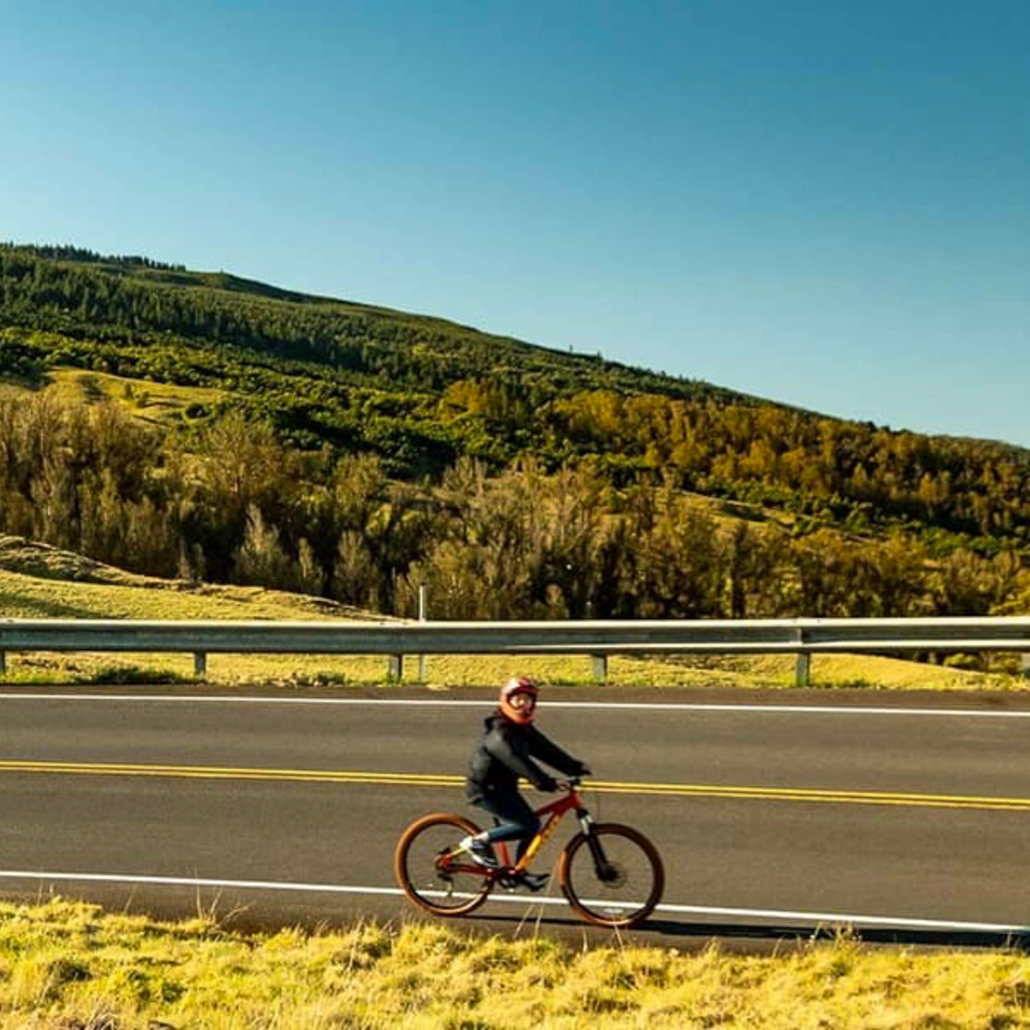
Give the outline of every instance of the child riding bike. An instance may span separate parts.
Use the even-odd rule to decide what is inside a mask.
[[[484,809],[494,817],[496,827],[463,839],[460,844],[477,864],[491,869],[499,866],[491,845],[498,842],[519,840],[516,862],[540,828],[540,821],[518,790],[519,777],[527,779],[541,792],[555,792],[557,782],[534,762],[534,758],[569,776],[589,776],[590,770],[551,741],[533,725],[539,690],[535,683],[526,677],[514,677],[501,688],[498,708],[485,720],[483,734],[472,752],[466,779],[466,796],[472,804]],[[527,873],[521,873],[520,883],[532,891],[539,891],[547,883],[548,875]]]

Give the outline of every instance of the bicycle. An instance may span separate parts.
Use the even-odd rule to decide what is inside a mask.
[[[496,868],[479,865],[458,842],[481,831],[471,820],[456,814],[433,813],[416,820],[402,834],[395,849],[394,874],[407,897],[416,905],[438,916],[460,916],[469,914],[485,902],[494,888],[515,889],[518,880],[568,812],[574,811],[582,828],[562,850],[558,870],[559,885],[570,906],[582,919],[600,926],[626,928],[642,922],[658,905],[664,886],[664,867],[656,848],[640,831],[615,823],[595,823],[579,794],[580,778],[574,778],[558,783],[564,796],[536,810],[543,823],[519,862],[512,866],[507,846],[501,842],[493,845],[501,860]]]

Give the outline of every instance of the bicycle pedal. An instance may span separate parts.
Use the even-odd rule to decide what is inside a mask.
[[[547,884],[550,878],[550,874],[544,873],[540,874],[526,873],[519,879],[519,885],[535,893],[543,889]]]

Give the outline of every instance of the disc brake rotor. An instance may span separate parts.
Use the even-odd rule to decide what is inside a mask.
[[[610,889],[619,889],[625,886],[628,878],[625,869],[620,865],[609,863],[604,869],[600,878],[603,885]]]

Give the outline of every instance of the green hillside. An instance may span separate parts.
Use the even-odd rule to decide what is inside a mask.
[[[439,614],[451,617],[725,617],[805,615],[975,614],[1026,609],[1030,536],[1030,452],[1004,443],[925,436],[805,412],[714,386],[496,336],[436,318],[284,290],[222,273],[202,273],[137,257],[104,257],[74,248],[6,247],[0,250],[0,466],[0,531],[32,537],[140,572],[283,587],[397,614],[411,614],[418,583],[431,584]]]
[[[197,273],[136,259],[102,259],[74,249],[0,249],[0,325],[4,328],[1,372],[36,382],[50,366],[69,365],[176,385],[228,388],[235,396],[224,405],[269,419],[293,444],[367,450],[379,454],[397,475],[439,471],[460,454],[473,454],[501,464],[543,443],[537,426],[520,424],[557,399],[596,389],[686,399],[745,400],[728,391],[487,334],[440,319],[289,292],[222,273]],[[564,447],[551,447],[555,459],[564,457]]]
[[[592,455],[620,482],[657,470],[702,493],[754,501],[838,521],[925,523],[968,535],[1028,542],[1030,451],[999,443],[920,436],[816,415],[712,386],[479,332],[444,320],[287,291],[222,273],[199,273],[138,258],[105,258],[72,248],[18,248],[0,247],[0,374],[38,384],[54,366],[70,366],[161,383],[223,391],[223,399],[197,401],[192,416],[214,416],[232,409],[266,419],[293,445],[375,453],[394,475],[438,474],[461,454],[481,458],[497,469],[528,453],[554,467],[563,461]]]

